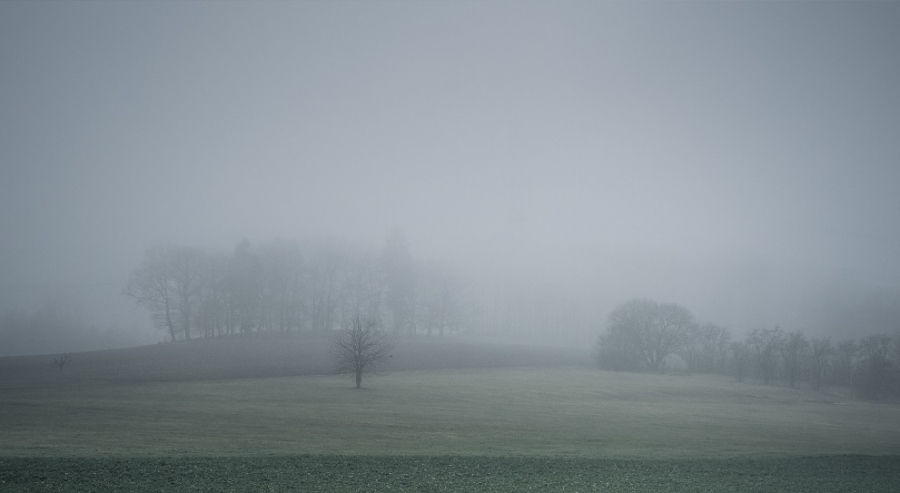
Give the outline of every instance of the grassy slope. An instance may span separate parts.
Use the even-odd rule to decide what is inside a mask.
[[[77,381],[64,379],[0,381],[0,436],[4,437],[3,456],[213,456],[283,454],[441,455],[589,457],[594,458],[699,458],[841,454],[900,454],[900,405],[854,401],[841,394],[736,383],[727,378],[704,376],[685,377],[602,372],[586,367],[516,368],[391,371],[366,382],[367,389],[356,391],[349,380],[340,376],[315,375],[275,378],[152,383]]]
[[[162,344],[115,350],[76,353],[61,372],[52,365],[55,355],[41,355],[0,358],[0,381],[17,380],[39,381],[46,380],[162,381],[210,380],[322,374],[334,373],[329,339],[328,335],[308,334],[269,334]],[[454,339],[407,338],[399,340],[388,368],[399,370],[470,367],[474,368],[516,366],[549,366],[590,364],[590,353],[567,350],[518,346],[480,345]]]

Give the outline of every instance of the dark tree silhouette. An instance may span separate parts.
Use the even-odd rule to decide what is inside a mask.
[[[59,357],[55,358],[53,362],[56,367],[61,371],[64,367],[71,359],[71,353],[62,353]]]
[[[394,340],[392,335],[379,329],[379,323],[373,319],[364,321],[357,315],[350,323],[337,333],[334,339],[334,351],[337,363],[338,372],[354,373],[355,377],[356,389],[361,387],[362,377],[365,372],[374,373],[389,356],[394,346]]]

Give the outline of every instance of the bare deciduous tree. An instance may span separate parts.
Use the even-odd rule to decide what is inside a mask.
[[[836,347],[836,353],[834,373],[834,378],[837,383],[847,385],[851,383],[853,373],[856,367],[858,358],[859,346],[854,339],[849,339],[838,343]]]
[[[200,278],[202,271],[202,264],[203,252],[196,248],[184,246],[176,246],[168,249],[168,256],[169,269],[172,274],[173,286],[180,315],[179,320],[185,340],[190,340],[192,327],[195,322],[193,311],[194,306],[200,294]]]
[[[364,321],[357,315],[352,321],[337,333],[334,339],[334,351],[337,362],[337,372],[355,373],[356,388],[360,388],[363,374],[367,372],[375,372],[380,365],[389,357],[394,345],[393,335],[385,331],[380,330],[377,320],[369,319]]]
[[[422,276],[418,298],[420,300],[422,323],[426,328],[428,337],[432,335],[432,331],[436,330],[439,336],[443,337],[446,332],[459,331],[465,321],[465,311],[463,297],[465,282],[447,262],[433,262],[425,265],[421,272]]]
[[[61,371],[66,364],[71,360],[71,353],[64,353],[59,356],[53,360],[53,364]]]
[[[729,350],[731,351],[735,374],[738,382],[743,382],[743,379],[746,374],[751,362],[751,351],[748,344],[745,342],[737,341],[731,343],[729,346]]]
[[[173,273],[169,266],[167,248],[160,246],[148,249],[142,263],[132,274],[123,292],[134,300],[138,305],[146,307],[150,312],[154,325],[169,332],[172,341],[176,341],[176,327],[174,319],[174,314],[177,304],[174,286]]]
[[[148,309],[156,326],[168,330],[172,341],[176,341],[179,331],[187,341],[191,338],[192,309],[200,293],[200,283],[201,263],[203,252],[194,248],[182,246],[157,246],[148,250],[140,267],[133,272],[123,293],[134,299],[136,303]]]
[[[891,337],[885,334],[874,334],[860,340],[859,345],[860,361],[851,381],[851,388],[856,395],[869,399],[876,399],[881,397],[884,393],[888,392],[894,372],[893,363],[890,359],[892,341]]]
[[[236,326],[242,334],[251,332],[258,318],[257,314],[260,306],[261,265],[257,254],[253,251],[250,241],[244,238],[237,245],[231,258],[226,280],[230,309],[229,333]]]
[[[748,337],[747,341],[754,354],[758,370],[765,384],[771,383],[775,375],[775,371],[778,365],[778,352],[784,340],[784,334],[780,327],[776,327],[773,329],[756,329],[752,330]]]
[[[689,370],[704,373],[711,373],[717,371],[723,371],[730,340],[730,335],[727,329],[711,323],[707,323],[701,326],[695,326],[690,332],[690,341],[681,349],[680,354],[687,365]]]
[[[790,386],[794,387],[800,374],[801,366],[809,345],[802,332],[793,332],[787,334],[779,348],[784,364],[784,368],[787,379]]]
[[[343,285],[342,280],[346,267],[347,253],[346,249],[332,241],[317,242],[312,248],[309,257],[309,307],[312,331],[329,332],[338,322],[338,312],[343,296]]]
[[[387,236],[387,241],[382,254],[385,278],[385,301],[395,332],[415,335],[417,330],[416,325],[416,277],[414,261],[409,251],[409,247],[400,229],[395,229]]]
[[[811,343],[810,360],[810,375],[812,384],[815,389],[820,389],[825,378],[826,372],[829,366],[831,359],[835,353],[835,350],[830,339],[826,337],[822,339],[813,339]]]

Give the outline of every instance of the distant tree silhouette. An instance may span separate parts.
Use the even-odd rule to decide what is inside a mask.
[[[833,380],[837,383],[845,386],[850,385],[857,363],[858,358],[859,346],[854,339],[849,339],[838,343],[835,349],[835,356],[833,372]]]
[[[71,362],[71,353],[63,353],[53,360],[53,364],[61,371],[67,363]]]
[[[732,361],[736,378],[737,378],[738,382],[742,382],[750,367],[751,361],[751,351],[748,344],[746,342],[736,341],[729,344],[729,349],[732,355]]]
[[[773,381],[778,364],[778,357],[781,346],[784,341],[784,333],[778,326],[773,329],[756,329],[752,330],[748,337],[747,342],[753,353],[755,358],[756,367],[764,383],[768,384]]]
[[[859,344],[860,350],[860,361],[851,381],[851,387],[855,394],[866,399],[877,399],[881,397],[891,389],[894,375],[894,365],[890,358],[893,341],[890,336],[882,334],[868,336],[860,340]]]
[[[634,299],[620,305],[609,314],[607,330],[598,340],[597,357],[601,367],[612,367],[609,369],[631,369],[636,367],[656,371],[662,370],[666,357],[682,349],[690,341],[690,334],[695,324],[693,316],[689,310],[677,304],[661,304],[649,299]]]
[[[687,365],[689,370],[704,373],[711,373],[717,371],[724,371],[724,366],[729,346],[730,335],[727,329],[711,323],[694,326],[690,332],[688,342],[679,353]]]
[[[382,261],[385,277],[385,301],[394,331],[413,335],[417,332],[416,323],[416,307],[417,303],[416,274],[413,258],[409,251],[409,247],[400,229],[394,228],[386,238],[386,244],[382,252]]]
[[[809,361],[809,371],[811,383],[814,389],[820,389],[826,377],[826,373],[830,367],[835,351],[830,339],[826,337],[822,339],[813,339],[810,344]]]
[[[793,332],[786,335],[779,348],[784,364],[785,375],[790,386],[794,387],[800,375],[802,364],[807,352],[809,345],[802,332]]]
[[[437,331],[439,337],[443,337],[445,333],[459,330],[465,322],[465,311],[463,297],[465,282],[453,267],[445,262],[431,262],[424,265],[420,270],[418,303],[420,308],[421,325],[425,326],[427,336],[431,336],[433,331]]]
[[[132,298],[137,304],[146,308],[150,311],[151,319],[156,327],[167,330],[172,341],[177,340],[175,317],[177,302],[176,294],[174,288],[174,275],[168,260],[168,248],[161,245],[148,249],[140,266],[132,273],[124,290],[124,294]]]

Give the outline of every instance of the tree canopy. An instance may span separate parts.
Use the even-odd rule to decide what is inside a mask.
[[[607,329],[598,342],[597,357],[601,366],[611,369],[646,369],[659,372],[663,367],[666,357],[675,353],[689,342],[691,333],[695,323],[692,313],[685,307],[672,303],[661,303],[648,299],[632,299],[618,306],[609,314]]]

